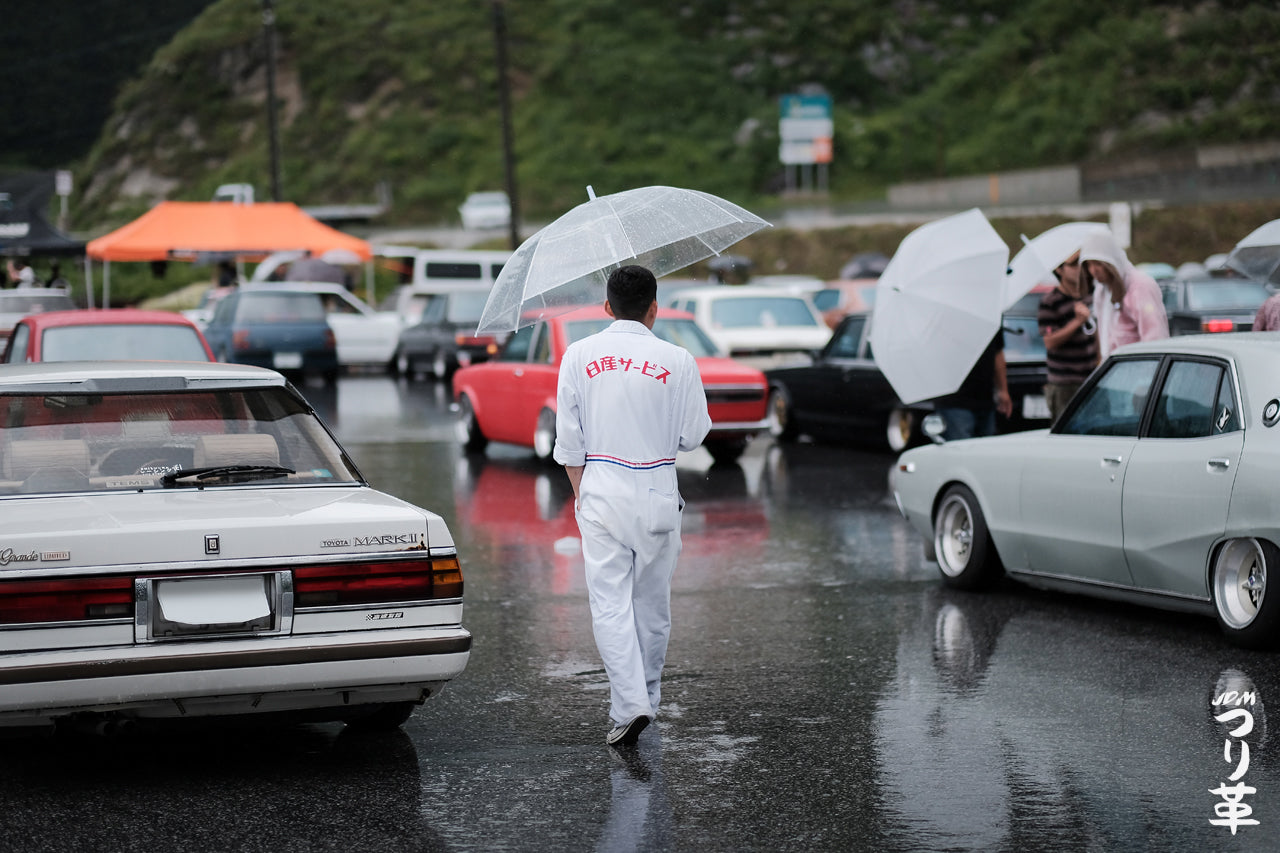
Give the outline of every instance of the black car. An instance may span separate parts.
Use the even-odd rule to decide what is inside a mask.
[[[458,367],[487,360],[497,352],[500,342],[494,334],[478,335],[476,330],[488,296],[488,288],[462,287],[429,294],[419,320],[402,330],[394,364],[400,373],[411,379],[427,370],[438,380],[448,379]]]
[[[776,439],[788,441],[802,434],[821,440],[875,443],[897,452],[925,440],[920,428],[921,420],[934,408],[928,401],[904,405],[872,357],[869,312],[858,312],[847,315],[836,327],[830,340],[811,365],[769,369],[771,430]],[[1038,328],[1037,315],[1040,293],[1027,294],[1004,315],[1004,344],[1013,414],[1009,419],[998,417],[997,429],[1003,433],[1050,425],[1043,389],[1046,379],[1045,347]]]
[[[1245,278],[1223,276],[1188,279],[1173,279],[1160,282],[1161,289],[1171,335],[1178,335],[1251,330],[1256,312],[1261,305],[1272,293],[1263,283]]]
[[[920,420],[932,408],[928,405],[904,406],[872,357],[870,343],[870,315],[865,312],[848,314],[836,327],[830,340],[810,365],[778,368],[766,371],[770,387],[770,407],[771,431],[778,440],[791,440],[801,434],[832,441],[872,442],[898,452],[921,439]]]
[[[1050,416],[1044,393],[1047,376],[1046,348],[1039,330],[1038,311],[1043,290],[1039,287],[1021,298],[1006,310],[1003,316],[1004,348],[1008,386],[1013,406],[1009,419],[998,417],[997,430],[1003,433],[1050,426]]]

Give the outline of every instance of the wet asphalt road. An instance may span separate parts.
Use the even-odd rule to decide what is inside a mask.
[[[376,487],[442,513],[457,539],[466,581],[466,624],[476,638],[468,670],[391,735],[356,735],[332,724],[255,728],[197,725],[111,738],[75,734],[0,742],[0,850],[1202,850],[1280,850],[1280,776],[1266,705],[1280,702],[1278,658],[1226,646],[1211,621],[1035,592],[1011,583],[985,596],[944,592],[886,489],[891,455],[859,448],[755,443],[739,465],[719,469],[700,450],[680,458],[679,483],[685,497],[684,554],[673,587],[674,626],[659,721],[624,761],[604,745],[608,687],[592,641],[568,481],[521,449],[492,447],[485,458],[466,458],[453,442],[447,400],[435,386],[361,375],[342,379],[336,391],[304,389]],[[1215,789],[1240,767],[1240,741],[1249,743],[1250,762],[1242,777],[1257,826],[1215,827]],[[1213,698],[1233,688],[1256,691],[1253,731],[1235,738],[1214,719]]]

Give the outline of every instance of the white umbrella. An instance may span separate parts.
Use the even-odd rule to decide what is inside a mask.
[[[877,282],[871,341],[875,360],[904,404],[928,399],[955,392],[1000,328],[1008,247],[977,208],[923,225],[905,237]]]
[[[647,267],[659,277],[719,253],[769,223],[742,208],[716,196],[699,191],[662,186],[650,186],[599,197],[588,187],[589,200],[569,211],[526,240],[505,263],[486,304],[478,326],[478,333],[510,331],[573,305],[602,300],[609,273],[629,262]]]
[[[1080,221],[1064,223],[1049,229],[1029,240],[1024,235],[1020,235],[1024,246],[1013,258],[1009,265],[1009,272],[1005,279],[1003,307],[1007,309],[1039,283],[1055,284],[1054,270],[1079,250],[1085,237],[1092,233],[1109,232],[1108,226],[1103,223]]]
[[[1280,284],[1280,218],[1266,223],[1255,230],[1238,242],[1225,261],[1226,266],[1246,276],[1266,283]]]

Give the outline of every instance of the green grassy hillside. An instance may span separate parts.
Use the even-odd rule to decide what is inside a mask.
[[[523,212],[533,219],[557,214],[583,198],[586,183],[603,193],[654,183],[694,186],[751,205],[777,190],[777,97],[811,83],[833,96],[837,131],[830,189],[837,199],[863,198],[893,181],[1096,159],[1207,142],[1239,142],[1280,137],[1280,5],[1118,0],[944,0],[885,3],[874,0],[646,0],[543,0],[506,4],[517,167]],[[392,222],[449,222],[466,192],[503,185],[492,4],[478,0],[277,0],[283,196],[305,204],[372,202],[376,183],[386,180],[393,191]],[[98,142],[77,172],[77,219],[104,227],[131,219],[160,197],[206,199],[220,182],[252,182],[264,198],[270,185],[260,0],[218,0],[176,36],[122,92]]]

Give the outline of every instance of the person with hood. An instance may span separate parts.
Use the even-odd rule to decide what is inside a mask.
[[[1085,290],[1098,284],[1093,294],[1093,314],[1096,319],[1100,356],[1105,359],[1117,348],[1135,342],[1169,338],[1168,321],[1159,287],[1152,277],[1134,267],[1112,234],[1100,232],[1086,236],[1080,251],[1081,281]]]

